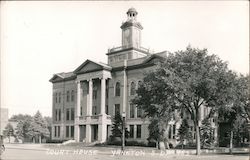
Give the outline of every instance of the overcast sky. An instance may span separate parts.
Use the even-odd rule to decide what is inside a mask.
[[[185,49],[189,43],[192,47],[207,48],[209,53],[218,55],[222,59],[228,62],[231,69],[244,74],[248,73],[249,53],[249,1],[213,1],[209,2],[203,1],[178,1],[174,2],[170,1],[142,1],[138,2],[134,1],[107,2],[57,1],[51,2],[47,1],[43,2],[39,1],[25,1],[21,2],[1,1],[1,9],[1,107],[9,108],[9,116],[20,113],[33,115],[38,109],[46,116],[51,116],[52,106],[52,84],[48,81],[55,73],[72,71],[87,59],[96,61],[107,62],[107,58],[106,54],[108,49],[117,46],[121,46],[121,31],[120,27],[122,22],[126,20],[126,12],[131,7],[135,7],[138,12],[137,20],[140,21],[144,28],[142,32],[142,46],[157,51],[167,50],[172,52]]]

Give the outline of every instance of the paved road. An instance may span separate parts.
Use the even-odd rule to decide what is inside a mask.
[[[2,156],[2,160],[127,160],[129,159],[134,160],[153,160],[151,159],[158,160],[214,160],[249,160],[248,155],[203,155],[199,156],[191,155],[167,155],[156,153],[157,154],[148,153],[138,150],[135,153],[135,150],[131,150],[124,155],[118,154],[121,153],[117,150],[107,150],[103,151],[100,149],[86,148],[81,150],[77,149],[74,150],[70,149],[61,150],[53,149],[48,149],[41,146],[35,145],[34,146],[30,145],[25,145],[23,146],[14,146],[6,147],[6,150]]]

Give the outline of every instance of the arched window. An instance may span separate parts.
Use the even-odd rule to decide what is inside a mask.
[[[120,96],[120,83],[118,81],[115,86],[115,96]]]
[[[136,91],[135,92],[136,87],[135,89],[136,86],[134,82],[131,82],[130,89],[130,95],[134,95]]]
[[[143,85],[142,81],[138,81],[138,88]]]

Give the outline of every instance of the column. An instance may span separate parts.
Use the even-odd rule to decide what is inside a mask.
[[[91,142],[91,126],[92,125],[88,124],[86,126],[86,142],[89,143]]]
[[[93,91],[93,82],[91,78],[89,81],[89,90],[88,88],[89,94],[88,100],[87,111],[87,115],[91,116],[92,114],[92,105]]]
[[[77,81],[77,97],[76,112],[76,116],[79,117],[80,115],[80,109],[81,103],[80,105],[81,101],[81,82],[79,81]]]
[[[101,124],[99,124],[98,127],[98,141],[101,143],[106,142],[107,132],[107,124],[103,123]]]
[[[75,124],[74,129],[74,138],[76,142],[79,142],[80,140],[80,128],[78,124]]]
[[[105,107],[106,101],[105,103],[106,95],[106,80],[107,79],[103,78],[101,80],[101,115],[104,115],[105,113]]]

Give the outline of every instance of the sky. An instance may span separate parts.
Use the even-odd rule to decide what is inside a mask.
[[[41,112],[43,116],[51,116],[52,110],[52,85],[48,80],[56,73],[73,71],[87,59],[107,63],[107,58],[106,53],[109,48],[121,46],[121,31],[120,27],[123,21],[126,21],[126,12],[130,7],[134,7],[138,12],[137,20],[141,23],[144,28],[142,31],[142,46],[158,52],[165,50],[172,52],[185,49],[189,44],[193,47],[202,49],[207,47],[209,54],[217,54],[221,59],[228,62],[230,69],[240,73],[247,74],[249,67],[249,1],[243,1],[133,1],[55,1],[51,2],[47,1],[1,1],[0,5],[1,21],[0,27],[1,71],[1,107],[9,109],[9,117],[18,113],[34,115],[37,110]]]

